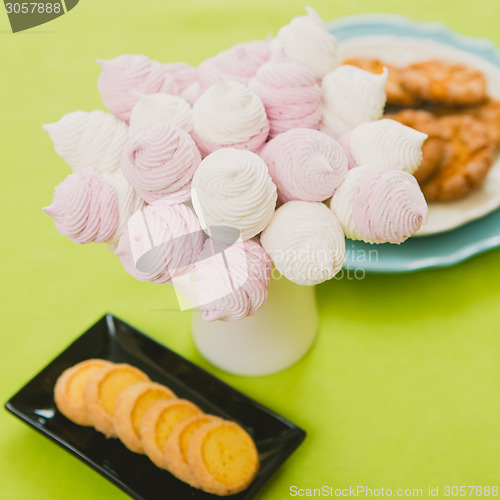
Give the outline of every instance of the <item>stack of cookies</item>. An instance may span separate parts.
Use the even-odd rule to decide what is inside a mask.
[[[427,201],[452,200],[463,197],[482,184],[493,164],[496,150],[500,145],[500,102],[488,95],[486,79],[480,71],[461,64],[435,60],[422,61],[403,67],[398,67],[376,59],[356,58],[344,61],[344,64],[353,65],[377,74],[387,68],[389,72],[386,88],[388,106],[385,117],[398,121],[428,135],[423,148],[423,162],[414,174]]]
[[[90,359],[65,370],[57,380],[54,391],[56,405],[60,412],[76,424],[94,427],[108,437],[118,437],[132,452],[145,454],[159,467],[167,470],[179,479],[206,492],[222,496],[235,494],[247,488],[256,476],[259,468],[259,457],[254,441],[242,427],[235,423],[205,413],[190,401],[178,398],[169,388],[151,381],[145,373],[128,364],[116,364],[100,359]]]

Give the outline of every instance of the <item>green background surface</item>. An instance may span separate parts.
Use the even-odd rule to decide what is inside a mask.
[[[335,280],[317,287],[321,319],[318,343],[303,361],[281,374],[263,378],[242,378],[222,373],[202,359],[191,342],[188,313],[152,311],[176,305],[172,288],[135,282],[105,246],[78,246],[60,236],[40,208],[50,203],[53,189],[69,172],[40,126],[76,109],[90,110],[102,107],[96,85],[99,69],[94,60],[124,53],[142,53],[163,62],[183,60],[194,64],[235,43],[263,37],[302,12],[303,0],[206,0],[171,2],[156,0],[82,0],[72,12],[48,24],[23,33],[11,35],[4,7],[0,5],[0,99],[2,243],[0,247],[1,266],[0,395],[3,402],[101,315],[109,310],[301,426],[309,432],[306,441],[265,487],[259,499],[288,499],[290,485],[307,488],[329,485],[340,488],[359,485],[392,489],[452,485],[500,485],[500,337],[499,333],[500,251],[495,250],[449,269],[395,276],[369,275],[363,281]],[[0,415],[0,498],[9,500],[124,499],[126,495],[77,460],[3,411]],[[496,0],[365,0],[337,1],[311,1],[325,19],[365,12],[400,13],[421,21],[440,21],[467,35],[490,38],[500,44],[500,3]]]

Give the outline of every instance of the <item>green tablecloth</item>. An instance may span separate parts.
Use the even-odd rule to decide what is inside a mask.
[[[500,337],[499,333],[500,251],[493,251],[450,269],[395,276],[368,275],[363,281],[334,281],[317,287],[321,318],[319,339],[312,352],[295,367],[272,377],[248,379],[227,375],[210,366],[196,353],[190,337],[188,313],[153,311],[176,304],[173,289],[136,282],[123,271],[117,259],[103,246],[78,247],[59,235],[40,208],[50,203],[53,187],[67,175],[68,169],[56,155],[40,124],[55,121],[70,110],[102,108],[96,84],[99,69],[94,60],[124,53],[142,53],[161,61],[185,60],[194,64],[237,42],[263,37],[302,12],[303,0],[192,0],[187,2],[83,0],[72,12],[40,28],[15,35],[10,34],[6,14],[0,13],[0,96],[2,241],[1,248],[1,400],[5,400],[104,312],[112,311],[259,401],[301,425],[309,433],[306,441],[263,490],[260,499],[289,499],[291,486],[302,488],[365,486],[372,488],[427,488],[431,485],[500,485]],[[0,415],[0,498],[8,500],[123,499],[125,495],[79,461],[2,411]],[[419,20],[444,22],[467,35],[487,37],[500,42],[500,2],[493,0],[364,0],[337,2],[326,0],[312,2],[325,19],[361,12],[387,12],[405,14]]]

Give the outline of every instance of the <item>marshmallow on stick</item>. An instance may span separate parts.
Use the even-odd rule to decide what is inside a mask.
[[[129,135],[133,135],[141,129],[153,124],[160,123],[168,123],[179,127],[188,133],[192,133],[192,109],[186,100],[181,97],[167,94],[141,94],[138,102],[133,108],[130,119],[129,131]]]
[[[326,25],[317,13],[310,7],[306,7],[307,15],[295,17],[289,24],[282,27],[275,38],[271,41],[271,51],[273,56],[279,53],[283,48],[288,56],[312,70],[318,79],[322,78],[337,66],[337,43],[335,37],[329,33]]]
[[[101,60],[97,61],[102,70],[98,80],[98,88],[105,106],[118,118],[125,121],[129,120],[131,111],[139,99],[139,94],[152,94],[159,93],[178,94],[178,89],[177,85],[165,66],[157,61],[153,61],[143,55],[129,55],[125,54],[110,60]]]
[[[53,203],[43,211],[53,218],[57,228],[61,233],[77,243],[104,242],[114,251],[131,215],[144,206],[144,202],[123,175],[120,169],[115,172],[100,174],[96,172],[78,172],[67,177],[55,190]]]
[[[346,179],[333,196],[330,205],[332,210],[336,215],[347,237],[354,240],[362,240],[369,243],[401,243],[417,232],[427,220],[428,208],[424,197],[415,178],[407,172],[370,166],[360,166],[349,171]]]
[[[190,186],[193,175],[201,160],[201,155],[192,138],[188,133],[176,126],[165,123],[156,123],[138,131],[130,137],[124,152],[121,165],[123,173],[127,179],[136,189],[141,197],[148,203],[163,198],[170,203],[179,203],[190,199]]]
[[[53,203],[42,210],[54,220],[58,232],[79,244],[100,243],[110,241],[117,230],[119,219],[119,210],[117,196],[113,187],[102,176],[95,172],[78,172],[70,175],[55,188]]]
[[[237,242],[224,249],[224,257],[216,251],[221,244],[211,239],[207,239],[198,262],[195,267],[193,280],[195,297],[199,306],[203,311],[203,319],[207,321],[221,320],[228,321],[235,321],[240,320],[257,312],[267,299],[267,291],[272,269],[271,260],[256,238],[241,242]],[[218,297],[215,301],[214,296]]]
[[[403,170],[411,174],[417,169],[422,160],[422,148],[427,135],[390,119],[363,123],[341,137],[340,143],[345,147],[348,156],[355,165],[370,165],[383,168]]]
[[[314,201],[322,201],[331,197],[339,185],[344,181],[348,168],[347,158],[340,144],[329,136],[317,130],[296,128],[279,135],[264,146],[260,154],[268,166],[270,175],[277,187],[280,201],[285,202],[293,200]]]
[[[100,172],[113,172],[119,168],[121,156],[128,136],[128,128],[126,124],[112,115],[99,110],[89,112],[77,111],[66,114],[57,122],[45,125],[41,127],[49,134],[57,154],[64,159],[74,172],[94,170]]]
[[[162,200],[158,200],[137,212],[129,219],[127,228],[121,238],[116,251],[126,271],[137,280],[158,283],[167,283],[174,277],[188,272],[194,265],[202,249],[203,243],[203,232],[195,215],[191,209],[183,204],[171,205]]]
[[[192,183],[192,198],[193,206],[203,226],[209,234],[216,237],[209,228],[224,226],[239,230],[243,240],[250,239],[262,231],[269,223],[274,213],[277,197],[276,187],[272,181],[265,163],[257,154],[247,151],[229,148],[216,151],[205,158],[200,164],[194,175]]]
[[[337,139],[345,133],[364,122],[377,120],[382,116],[386,102],[385,85],[389,73],[385,67],[383,74],[374,74],[349,65],[343,65],[325,76],[322,82],[323,102],[323,121],[319,129]]]
[[[221,52],[215,56],[207,59],[201,63],[198,70],[199,74],[199,78],[202,88],[206,89],[217,82],[218,79],[234,81],[247,85],[251,79],[256,73],[260,66],[269,60],[270,54],[270,41],[265,41],[255,40],[245,43],[236,45],[227,50]]]
[[[282,49],[275,58],[260,67],[249,85],[261,98],[266,110],[270,125],[270,137],[274,137],[278,134],[294,128],[309,128],[318,129],[322,114],[320,107],[321,89],[317,82],[315,74],[311,70],[288,57]]]
[[[263,103],[257,94],[239,82],[218,80],[215,84],[205,91],[201,97],[196,101],[193,107],[193,137],[204,156],[218,149],[229,148],[246,149],[252,151],[257,151],[267,139],[269,131],[269,124]]]
[[[334,214],[324,204],[316,202],[290,201],[281,206],[276,212],[271,222],[261,235],[261,243],[264,248],[271,258],[277,270],[289,280],[299,285],[312,286],[333,278],[341,269],[346,256],[345,240],[341,227]]]

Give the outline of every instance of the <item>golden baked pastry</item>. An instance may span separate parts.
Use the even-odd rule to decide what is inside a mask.
[[[445,145],[445,141],[441,132],[438,118],[431,113],[421,110],[407,109],[393,115],[387,115],[383,118],[390,118],[412,128],[428,135],[428,137],[425,141],[422,149],[423,157],[422,161],[417,169],[413,174],[419,183],[422,184],[431,177],[438,167],[444,156]]]
[[[475,106],[456,108],[444,107],[436,107],[432,109],[432,112],[438,116],[459,115],[468,115],[474,117],[485,125],[490,133],[491,139],[495,143],[497,147],[500,147],[500,101],[489,97],[484,103]]]
[[[486,125],[497,147],[500,147],[500,101],[492,98],[489,98],[484,104],[473,107],[465,111],[465,113],[469,114],[480,121],[485,125]]]
[[[486,177],[493,163],[495,148],[490,135],[485,125],[468,115],[455,115],[440,118],[440,126],[446,142],[444,157],[435,173],[421,187],[423,193],[427,200],[449,200],[459,198],[467,194],[481,184]]]
[[[388,70],[388,77],[385,89],[388,104],[391,104],[399,106],[407,106],[409,107],[418,105],[418,99],[408,90],[401,85],[401,75],[402,69],[398,67],[385,63],[377,59],[365,58],[360,57],[345,60],[342,64],[352,65],[375,74],[381,74],[385,66]]]
[[[83,396],[84,388],[91,375],[113,364],[109,362],[101,359],[89,359],[73,366],[64,371],[59,377],[54,388],[54,398],[58,410],[70,420],[79,425],[88,426],[92,425],[85,406]]]
[[[148,376],[138,369],[128,364],[116,364],[95,373],[90,377],[84,389],[84,401],[90,421],[94,427],[108,437],[116,437],[113,418],[116,401],[120,393],[128,387],[137,383],[149,381]]]
[[[222,496],[235,494],[247,488],[254,479],[259,469],[259,458],[255,444],[247,432],[234,422],[220,421],[206,424],[197,429],[191,438],[187,456],[189,465],[199,487],[207,492]]]
[[[179,479],[194,487],[199,487],[199,483],[192,471],[187,458],[190,442],[196,430],[208,423],[213,423],[223,421],[219,417],[203,414],[204,415],[195,416],[177,425],[170,434],[166,442],[164,450],[164,464],[166,469]]]
[[[154,464],[161,468],[166,468],[165,457],[165,446],[168,438],[176,426],[194,416],[202,415],[203,413],[196,405],[184,399],[177,399],[173,400],[163,400],[156,403],[148,410],[141,421],[140,430],[140,436],[144,451]]]
[[[457,105],[461,106],[477,104],[485,100],[487,96],[487,83],[485,77],[480,71],[458,63],[447,62],[439,60],[430,60],[409,65],[401,72],[401,85],[418,99],[450,105]]]
[[[175,394],[165,386],[152,382],[141,382],[130,386],[120,393],[117,399],[113,416],[115,430],[118,437],[128,449],[136,453],[143,453],[144,451],[140,436],[140,428],[142,419],[148,410],[156,403],[163,400],[171,400],[176,398]]]

